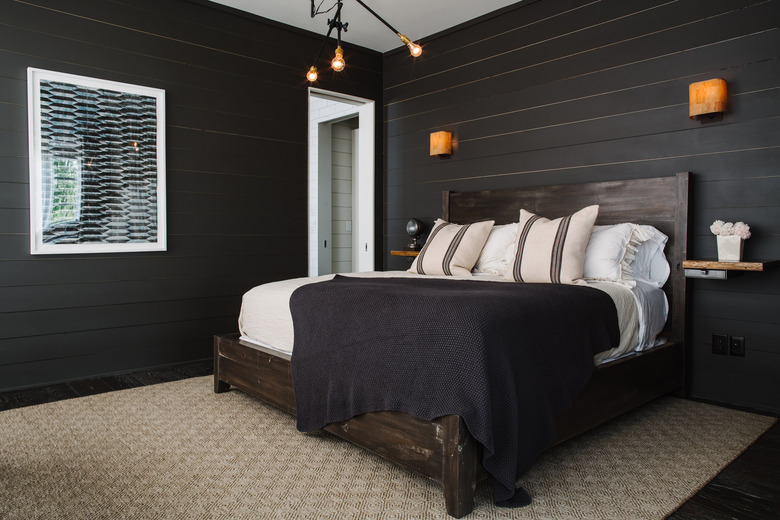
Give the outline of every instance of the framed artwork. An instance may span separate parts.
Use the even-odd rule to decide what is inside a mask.
[[[30,237],[32,254],[100,253],[166,250],[165,134],[164,90],[32,68],[28,68],[29,163],[30,167]]]

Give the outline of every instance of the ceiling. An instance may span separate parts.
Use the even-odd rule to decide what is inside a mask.
[[[362,0],[400,32],[415,41],[517,2],[519,0]],[[333,16],[334,11],[311,18],[311,0],[210,0],[218,3],[283,23],[325,35],[328,27],[327,18]],[[346,32],[342,32],[342,40],[381,52],[392,50],[403,45],[397,36],[354,0],[343,0],[341,21],[349,24]],[[315,0],[315,5],[322,1],[321,12],[334,5],[336,0]]]

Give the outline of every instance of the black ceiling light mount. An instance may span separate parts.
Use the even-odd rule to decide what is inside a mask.
[[[328,9],[324,11],[319,10],[325,0],[320,0],[319,4],[315,5],[315,0],[311,0],[311,17],[313,18],[318,15],[327,13],[335,8],[336,10],[333,19],[328,19],[328,29],[319,52],[315,61],[315,65],[311,66],[307,73],[307,79],[311,82],[317,81],[318,73],[316,66],[320,59],[326,43],[335,28],[337,32],[337,47],[334,53],[334,57],[331,63],[331,67],[334,71],[339,72],[345,68],[346,64],[343,55],[343,50],[341,47],[341,31],[347,32],[348,23],[342,23],[341,18],[341,14],[343,2],[339,0]],[[412,56],[417,57],[422,54],[422,48],[407,37],[399,32],[391,25],[361,0],[355,0],[370,13],[396,34],[409,49]]]

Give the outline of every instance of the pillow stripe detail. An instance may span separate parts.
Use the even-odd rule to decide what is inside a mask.
[[[472,223],[464,225],[460,225],[437,219],[426,242],[408,270],[410,272],[423,275],[471,276],[471,271],[477,261],[494,224],[493,220]]]
[[[527,239],[534,222],[541,218],[537,215],[532,215],[525,224],[522,231],[519,236],[518,240],[517,251],[513,268],[513,278],[517,281],[522,282],[524,281],[521,274],[522,259]]]
[[[462,227],[458,232],[450,244],[444,256],[442,263],[442,269],[445,275],[451,276],[452,274],[450,267],[453,258],[464,237],[470,226],[469,224]]]
[[[443,222],[441,226],[436,226],[431,232],[426,243],[421,250],[416,260],[417,268],[417,273],[422,275],[426,274],[423,268],[423,264],[424,256],[427,251],[429,247],[434,241],[435,236],[446,226],[451,224],[447,222]]]
[[[520,209],[519,233],[513,258],[505,275],[505,279],[527,283],[560,283],[567,284],[582,283],[585,255],[593,226],[598,215],[599,205],[590,205],[570,215],[551,220],[534,214],[524,209]]]
[[[561,219],[555,238],[552,250],[550,277],[552,283],[561,283],[561,271],[563,259],[563,251],[566,237],[568,232],[571,216],[568,216]]]

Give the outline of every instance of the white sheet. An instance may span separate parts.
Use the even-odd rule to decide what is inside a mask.
[[[634,350],[641,351],[666,342],[666,339],[658,338],[666,323],[669,307],[666,293],[655,285],[636,279],[636,286],[632,291],[640,311],[639,332],[639,343]]]
[[[238,323],[241,338],[264,347],[290,354],[293,348],[293,322],[289,307],[289,299],[294,290],[306,284],[331,280],[335,275],[331,274],[315,277],[298,278],[264,284],[256,287],[244,294]],[[655,335],[663,328],[668,307],[663,291],[646,284],[637,284],[637,288],[630,289],[618,284],[606,282],[594,282],[587,285],[604,291],[611,296],[617,308],[621,335],[620,346],[598,354],[593,358],[597,364],[618,358],[636,350],[648,349],[655,340]],[[402,271],[386,271],[382,272],[345,273],[346,276],[388,278],[393,277],[418,278],[424,275]],[[492,275],[482,275],[473,277],[425,276],[431,278],[483,281],[500,281],[506,283],[517,283]]]

